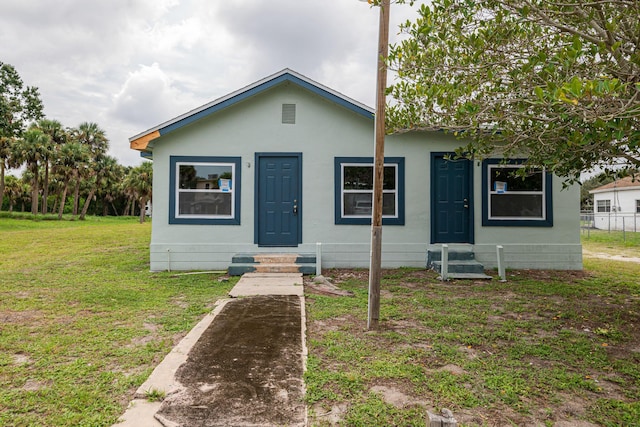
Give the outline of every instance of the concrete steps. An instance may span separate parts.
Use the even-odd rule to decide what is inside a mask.
[[[475,255],[472,251],[464,250],[454,250],[450,249],[448,252],[448,278],[459,279],[491,279],[491,276],[484,274],[484,265],[475,260]],[[427,251],[427,267],[432,269],[440,273],[442,272],[442,251],[439,249],[431,249]]]
[[[231,265],[229,267],[228,274],[232,276],[238,276],[247,273],[291,273],[316,274],[316,254],[281,253],[241,253],[233,256]]]

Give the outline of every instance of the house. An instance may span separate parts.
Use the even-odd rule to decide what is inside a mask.
[[[326,268],[368,267],[370,255],[374,110],[287,68],[239,90],[130,138],[131,147],[154,161],[152,234],[150,248],[150,270],[226,269],[245,255],[280,253],[312,255]],[[488,269],[496,266],[496,245],[504,246],[506,268],[561,269],[582,269],[579,215],[579,191],[575,186],[563,191],[560,179],[540,169],[523,179],[512,176],[522,161],[517,159],[504,166],[497,158],[480,161],[452,160],[449,156],[461,142],[444,132],[411,132],[387,137],[385,147],[382,267],[425,267],[427,250],[436,251],[446,242],[453,249],[471,253]]]
[[[593,223],[595,228],[607,230],[615,230],[640,231],[640,178],[626,177],[608,184],[601,186],[590,191],[594,198],[594,218]]]

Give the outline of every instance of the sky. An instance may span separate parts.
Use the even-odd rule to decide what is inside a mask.
[[[66,127],[75,127],[84,122],[95,122],[105,131],[110,142],[109,154],[125,165],[141,164],[139,153],[129,148],[129,138],[157,125],[286,68],[290,69],[371,107],[375,104],[376,69],[379,9],[357,0],[56,0],[0,0],[0,61],[14,66],[26,85],[39,87],[46,118],[58,120]],[[414,7],[394,4],[391,8],[390,40],[399,41],[398,24],[417,17]]]

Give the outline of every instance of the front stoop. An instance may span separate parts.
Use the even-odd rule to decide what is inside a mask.
[[[457,279],[492,279],[492,277],[485,274],[483,264],[476,261],[474,252],[465,250],[452,250],[450,249],[448,253],[448,278]],[[427,251],[427,267],[441,273],[442,263],[442,251],[438,249]]]
[[[229,266],[228,273],[231,276],[239,276],[245,273],[300,273],[309,275],[316,273],[316,254],[281,253],[241,253],[233,256],[231,265]]]

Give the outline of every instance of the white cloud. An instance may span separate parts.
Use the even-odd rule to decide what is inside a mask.
[[[75,126],[84,121],[94,121],[107,131],[112,151],[124,165],[138,163],[138,153],[129,149],[128,138],[175,116],[240,88],[284,68],[290,68],[372,107],[374,102],[378,10],[356,0],[97,0],[60,0],[54,3],[44,0],[3,1],[0,17],[0,61],[14,65],[27,85],[34,85],[40,89],[48,117],[57,119],[67,126]],[[393,5],[391,15],[393,28],[407,17],[411,9],[403,5]]]

